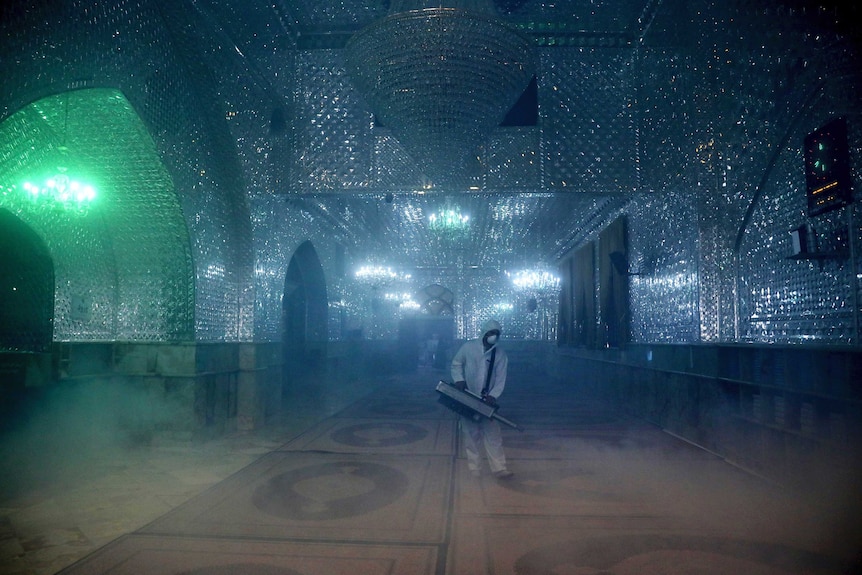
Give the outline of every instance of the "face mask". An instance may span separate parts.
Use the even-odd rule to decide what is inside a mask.
[[[498,338],[497,334],[494,334],[487,336],[486,340],[489,345],[493,345],[497,342]]]

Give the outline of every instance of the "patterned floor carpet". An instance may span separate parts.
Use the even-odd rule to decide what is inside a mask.
[[[305,414],[307,425],[282,443],[272,445],[233,473],[151,520],[102,546],[59,572],[66,575],[147,574],[243,575],[510,574],[526,575],[601,574],[744,574],[749,575],[834,574],[846,572],[848,557],[841,555],[840,536],[822,510],[660,430],[545,381],[512,383],[499,411],[525,428],[523,432],[504,427],[504,441],[513,478],[495,479],[486,468],[479,477],[469,473],[460,448],[457,417],[437,402],[435,372],[421,372],[396,378],[320,418]]]

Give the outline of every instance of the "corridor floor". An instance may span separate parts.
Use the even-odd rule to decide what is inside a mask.
[[[669,434],[552,383],[511,379],[500,412],[526,429],[522,432],[503,427],[511,478],[497,480],[486,470],[478,478],[469,473],[460,450],[456,416],[438,403],[434,388],[443,373],[421,371],[369,384],[360,380],[348,386],[323,381],[289,401],[283,420],[255,434],[240,434],[203,443],[163,442],[124,451],[93,454],[85,470],[41,480],[2,496],[0,503],[0,574],[130,575],[167,574],[223,575],[532,574],[737,574],[754,575],[850,573],[849,562],[858,549],[841,517],[843,493],[806,499],[749,474]]]

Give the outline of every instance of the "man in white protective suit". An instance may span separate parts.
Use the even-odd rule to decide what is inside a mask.
[[[466,389],[482,397],[485,402],[494,407],[505,387],[508,362],[506,352],[497,345],[501,334],[501,326],[496,320],[489,320],[481,327],[481,338],[469,340],[462,345],[453,358],[451,365],[451,374],[456,387],[462,390]],[[484,448],[491,471],[496,478],[505,479],[514,475],[507,468],[500,425],[496,420],[484,418],[477,420],[461,416],[459,423],[462,429],[469,471],[475,476],[480,475],[481,465],[480,446]]]

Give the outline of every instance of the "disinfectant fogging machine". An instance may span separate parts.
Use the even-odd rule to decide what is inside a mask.
[[[439,381],[435,390],[440,394],[438,399],[443,405],[461,415],[478,421],[483,417],[496,420],[519,431],[523,431],[522,427],[500,415],[498,411],[499,407],[485,402],[481,396],[468,390],[461,390],[446,381]]]

